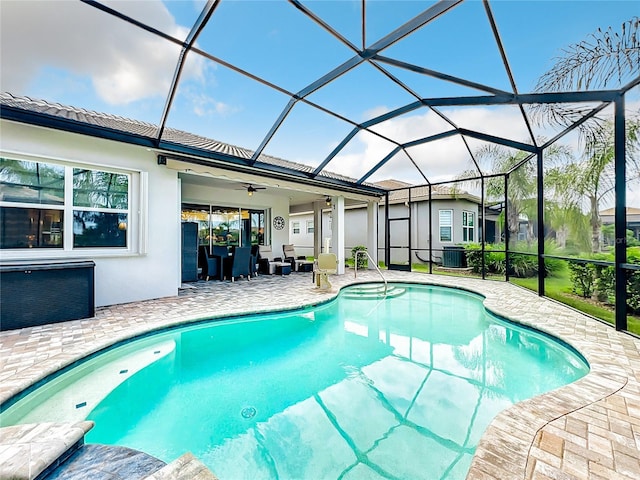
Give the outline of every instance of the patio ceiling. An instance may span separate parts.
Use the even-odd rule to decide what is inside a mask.
[[[609,106],[621,93],[638,87],[639,78],[622,79],[608,91],[553,92],[535,91],[536,83],[566,44],[551,45],[543,30],[530,24],[535,20],[556,21],[556,2],[501,2],[452,0],[400,2],[207,1],[200,11],[183,9],[186,2],[129,2],[81,0],[74,2],[3,2],[3,64],[10,62],[13,70],[32,74],[28,83],[15,76],[3,79],[2,117],[145,145],[158,151],[160,164],[168,159],[233,169],[238,175],[258,174],[276,181],[288,181],[362,194],[381,194],[373,182],[393,178],[416,185],[435,184],[458,178],[463,172],[490,173],[477,159],[477,150],[491,143],[534,154],[591,116],[614,111]],[[557,103],[581,104],[585,111],[573,126],[554,128],[534,122],[531,105]],[[72,31],[70,43],[54,41],[61,31]],[[92,72],[78,70],[77,57],[94,66]],[[582,15],[597,2],[574,2]],[[5,32],[15,29],[38,38],[17,38]],[[45,100],[41,109],[24,100],[22,96]],[[620,9],[620,23],[628,18],[618,2],[610,2],[612,10]],[[125,64],[120,71],[99,71],[115,64]],[[510,44],[525,35],[527,40],[510,49]],[[591,30],[574,36],[574,42],[584,39]],[[45,20],[55,7],[55,22]],[[66,83],[55,83],[67,72]],[[30,54],[15,55],[13,49]],[[459,58],[453,66],[447,60]]]

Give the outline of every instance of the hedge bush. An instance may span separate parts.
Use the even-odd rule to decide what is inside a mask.
[[[509,275],[522,278],[532,277],[538,275],[538,263],[537,256],[521,254],[522,253],[511,253],[509,257],[510,261],[509,270]],[[485,266],[487,273],[491,273],[504,275],[506,271],[506,257],[504,252],[489,251],[494,250],[504,249],[504,245],[500,244],[487,244],[485,247]],[[480,244],[466,244],[465,248],[467,263],[474,273],[481,273],[482,263],[482,253]],[[554,259],[545,259],[545,275],[548,276],[562,268],[562,261]]]
[[[615,270],[613,266],[606,266],[590,264],[583,261],[568,261],[571,274],[572,288],[575,293],[587,298],[593,295],[600,301],[613,305],[615,301]],[[627,270],[627,278],[626,287],[628,312],[632,314],[640,313],[640,271],[634,270]],[[627,251],[627,263],[640,265],[640,247],[629,247]],[[615,258],[613,254],[601,254],[591,256],[595,260],[601,260],[613,262]]]
[[[368,257],[365,255],[358,255],[357,262],[357,269],[363,269],[368,267]],[[355,266],[356,252],[361,251],[366,251],[367,249],[365,246],[359,245],[353,247],[351,251],[353,261]]]

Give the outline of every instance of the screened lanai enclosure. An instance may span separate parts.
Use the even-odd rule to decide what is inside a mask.
[[[170,158],[197,165],[212,165],[266,179],[281,179],[379,197],[385,220],[379,224],[380,263],[388,268],[411,269],[441,274],[469,275],[514,283],[570,305],[613,325],[640,335],[640,162],[638,155],[640,88],[640,30],[631,2],[353,1],[75,1],[57,2],[2,2],[2,118],[130,143],[159,151],[158,163]],[[74,119],[54,117],[37,99],[80,108]],[[102,111],[118,119],[135,119],[136,124],[97,124],[81,112]],[[435,198],[472,205],[462,209],[438,206]],[[391,189],[380,186],[389,178],[397,182]],[[190,132],[188,142],[175,132]],[[579,32],[572,24],[589,25]]]

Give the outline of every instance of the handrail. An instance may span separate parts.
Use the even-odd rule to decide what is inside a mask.
[[[387,293],[387,281],[382,272],[369,254],[367,250],[357,250],[355,253],[354,277],[357,278],[358,259],[358,255],[362,253],[366,255],[371,263],[375,268],[380,275],[383,280],[384,284],[384,295],[388,294]]]

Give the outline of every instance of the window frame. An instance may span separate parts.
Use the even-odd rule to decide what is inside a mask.
[[[468,210],[463,210],[462,215],[462,227],[463,243],[473,243],[475,236],[475,212]],[[468,226],[468,219],[470,215],[472,221],[472,225]],[[472,235],[469,238],[469,233]]]
[[[439,209],[439,213],[438,217],[439,221],[438,235],[440,243],[453,243],[454,240],[453,235],[454,213],[454,209]],[[443,218],[442,216],[443,212],[449,212],[450,214],[448,225],[443,224]],[[444,228],[449,228],[449,239],[443,239],[442,230]]]
[[[13,160],[60,166],[64,168],[64,202],[60,205],[53,204],[5,201],[0,200],[0,208],[26,208],[42,210],[58,210],[62,212],[62,246],[53,248],[48,247],[26,248],[1,248],[2,257],[7,260],[33,259],[102,257],[144,255],[147,248],[147,192],[148,174],[140,170],[64,159],[31,155],[1,150],[0,157]],[[74,205],[73,174],[74,169],[83,169],[93,171],[110,173],[127,176],[127,209],[122,209],[78,206]],[[125,214],[127,219],[125,246],[74,246],[74,210]]]
[[[313,234],[314,232],[314,221],[312,220],[307,220],[306,223],[306,233],[309,234]]]
[[[292,221],[291,224],[291,228],[292,234],[296,234],[296,235],[301,233],[300,226],[300,221]]]

